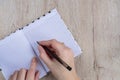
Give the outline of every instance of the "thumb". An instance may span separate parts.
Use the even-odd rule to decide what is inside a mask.
[[[42,47],[43,46],[39,46],[38,49],[40,53],[40,58],[44,61],[46,65],[50,68],[50,67],[53,63],[53,62],[49,57],[45,51]]]

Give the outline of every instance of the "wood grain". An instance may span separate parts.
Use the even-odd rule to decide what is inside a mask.
[[[36,19],[36,18],[41,16],[48,11],[56,7],[58,11],[62,17],[62,18],[70,30],[77,41],[81,47],[83,51],[82,55],[75,58],[75,63],[77,72],[81,79],[82,80],[119,80],[120,78],[120,27],[120,0],[33,0],[0,0],[0,39],[2,39],[19,28],[20,28],[24,26],[28,23],[32,22],[32,20]],[[55,79],[50,72],[46,77],[45,77],[40,80],[55,80]],[[0,76],[0,80],[4,80],[1,74]]]

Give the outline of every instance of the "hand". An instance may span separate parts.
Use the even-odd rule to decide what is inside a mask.
[[[71,69],[73,70],[69,71],[64,67],[62,66],[64,65],[62,65],[54,59],[51,59],[47,54],[44,49],[40,46],[38,47],[40,54],[40,58],[42,58],[42,59],[46,64],[49,68],[52,73],[56,78],[58,80],[79,80],[79,79],[76,73],[75,69],[74,60],[74,56],[72,50],[64,45],[64,44],[59,42],[55,40],[50,40],[46,41],[43,41],[39,42],[41,45],[46,46],[56,53],[57,55],[69,65],[73,68]]]
[[[14,75],[10,75],[12,76],[8,79],[11,80],[38,80],[39,78],[39,74],[40,74],[38,70],[36,73],[36,67],[37,63],[36,58],[33,58],[30,66],[29,70],[24,69],[20,69],[20,71],[16,71],[12,74]]]

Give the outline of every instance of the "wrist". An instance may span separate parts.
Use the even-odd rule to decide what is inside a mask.
[[[80,79],[77,74],[76,72],[74,75],[74,80],[80,80]]]
[[[71,72],[71,73],[62,74],[60,78],[60,76],[56,78],[58,79],[56,80],[80,80],[80,79],[76,73],[75,72]]]

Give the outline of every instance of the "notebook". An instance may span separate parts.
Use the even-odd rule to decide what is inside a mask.
[[[33,21],[32,22],[21,29],[18,30],[2,40],[0,40],[0,67],[2,70],[2,72],[6,80],[8,80],[8,79],[12,73],[16,70],[19,70],[21,68],[29,69],[30,63],[31,63],[31,59],[35,56],[37,57],[38,62],[37,69],[35,69],[40,71],[40,78],[41,78],[47,74],[50,71],[44,62],[39,58],[38,59],[39,54],[40,54],[38,50],[38,46],[36,42],[37,41],[41,41],[46,40],[55,39],[59,41],[64,43],[67,46],[73,50],[74,54],[74,56],[77,56],[81,54],[81,49],[79,45],[77,43],[73,37],[71,33],[66,26],[60,16],[56,9],[53,9],[41,17],[40,17]],[[69,56],[69,53],[68,54]]]

